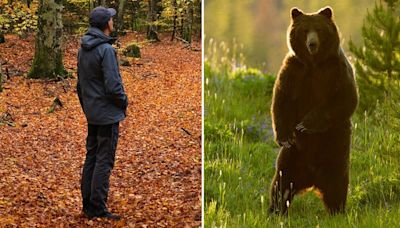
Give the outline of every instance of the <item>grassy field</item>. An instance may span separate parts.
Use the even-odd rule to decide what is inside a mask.
[[[222,44],[209,44],[211,48],[206,52],[205,71],[205,196],[205,227],[400,227],[400,106],[399,102],[400,95],[396,95],[381,102],[377,102],[374,109],[366,112],[359,109],[353,117],[353,132],[351,156],[349,193],[345,214],[334,216],[328,215],[320,199],[311,192],[296,197],[289,209],[289,217],[271,216],[267,213],[269,201],[269,187],[274,171],[275,160],[279,149],[273,141],[273,135],[269,113],[273,86],[275,77],[255,69],[249,69],[244,66],[242,56],[236,54],[237,50],[229,50]]]

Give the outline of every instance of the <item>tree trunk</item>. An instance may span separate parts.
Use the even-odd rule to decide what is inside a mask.
[[[140,3],[138,1],[134,1],[134,2],[129,3],[132,4],[129,8],[131,9],[131,20],[132,18],[131,23],[131,29],[134,30],[138,30],[137,21],[138,15],[137,17],[138,13],[137,14],[139,8],[140,10]]]
[[[156,9],[156,5],[157,1],[155,0],[149,0],[149,5],[148,18],[148,22],[149,24],[147,30],[147,39],[150,40],[156,41],[160,41],[160,39],[158,37],[157,31],[157,27],[155,25],[155,21],[157,20]]]
[[[180,13],[180,34],[182,37],[184,32],[185,16],[185,12],[182,10]]]
[[[178,16],[177,13],[178,9],[177,2],[176,0],[172,0],[173,10],[174,10],[173,25],[173,30],[171,38],[171,41],[173,41],[175,37],[176,33],[177,25],[177,20]]]
[[[0,29],[0,44],[3,43],[5,43],[5,39],[4,35]],[[3,10],[4,9],[0,8],[0,15],[3,15]]]
[[[89,14],[94,8],[94,2],[93,1],[95,0],[89,0]]]
[[[283,2],[280,0],[275,0],[275,2],[276,8],[278,12],[282,12],[281,11],[283,7]]]
[[[198,25],[199,26],[197,31],[198,33],[198,39],[201,40],[202,38],[202,1],[200,0],[197,1],[196,11],[195,11],[197,15],[197,17],[193,22],[193,23]]]
[[[35,53],[32,67],[27,77],[36,78],[55,78],[67,76],[67,72],[64,67],[62,59],[62,55],[61,42],[63,25],[62,24],[62,0],[39,0],[38,17],[38,31],[36,35],[35,46]]]
[[[193,1],[192,3],[191,1],[187,3],[187,7],[186,12],[183,29],[182,38],[188,42],[191,43],[192,39],[192,30],[194,14],[193,7]]]
[[[0,32],[0,44],[3,43],[5,43],[5,39],[4,34],[1,33],[1,30]]]
[[[117,18],[116,31],[118,34],[123,33],[124,17],[124,12],[126,0],[119,0],[117,15]]]
[[[136,29],[136,11],[133,7],[132,11],[131,20],[131,29],[134,30]]]
[[[96,2],[94,2],[94,7],[100,6],[107,7],[106,0],[92,0]]]
[[[30,8],[32,0],[24,0],[24,3],[28,6],[26,7]]]

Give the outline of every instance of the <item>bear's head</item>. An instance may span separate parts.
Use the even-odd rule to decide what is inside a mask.
[[[322,61],[328,58],[329,56],[338,54],[340,44],[338,31],[333,19],[333,13],[330,7],[321,8],[317,13],[306,14],[297,8],[291,8],[291,16],[292,20],[288,30],[288,46],[300,59],[306,62],[315,62]]]

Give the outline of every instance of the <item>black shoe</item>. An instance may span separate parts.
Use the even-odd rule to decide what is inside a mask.
[[[106,218],[114,220],[119,220],[122,218],[119,215],[113,214],[108,211],[107,210],[99,213],[98,211],[97,213],[91,210],[88,209],[90,208],[83,208],[83,213],[90,219],[97,218]]]
[[[90,210],[84,209],[82,211],[85,216],[90,219],[94,218],[95,217],[96,217],[94,213],[89,211]]]
[[[114,220],[118,220],[117,221],[121,219],[121,217],[119,215],[113,214],[109,212],[105,212],[105,213],[98,216],[95,216],[101,218],[106,218]]]

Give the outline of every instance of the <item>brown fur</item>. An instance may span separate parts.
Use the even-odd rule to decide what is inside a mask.
[[[292,9],[292,22],[288,31],[288,44],[291,50],[287,55],[284,61],[275,84],[271,111],[276,141],[281,146],[290,143],[290,147],[282,147],[277,159],[276,172],[271,185],[270,206],[270,212],[287,214],[287,201],[291,202],[294,195],[312,187],[320,192],[325,205],[330,213],[344,212],[349,179],[349,157],[351,137],[351,125],[350,118],[355,110],[358,100],[357,91],[352,69],[340,46],[338,31],[332,17],[332,11],[329,7],[312,14],[303,14],[299,9]],[[311,54],[308,48],[308,35],[310,31],[315,31],[318,36],[318,53]]]

